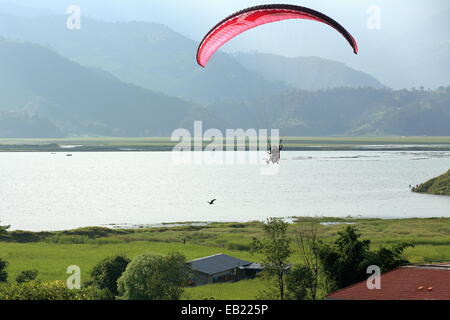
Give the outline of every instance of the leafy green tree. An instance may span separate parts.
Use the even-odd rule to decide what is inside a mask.
[[[134,300],[179,300],[184,292],[184,288],[188,283],[191,276],[191,269],[184,255],[177,253],[172,253],[165,257],[145,254],[137,257],[127,266],[126,270],[118,280],[118,290],[120,295],[119,299]]]
[[[35,280],[36,280],[38,274],[38,270],[34,269],[32,270],[26,270],[21,272],[16,278],[16,282],[18,283],[22,283],[29,282]]]
[[[263,237],[260,239],[254,238],[251,247],[251,251],[259,253],[264,255],[263,265],[264,267],[263,276],[275,279],[275,288],[273,289],[269,287],[268,295],[272,294],[274,289],[276,292],[277,299],[283,300],[285,295],[285,279],[286,271],[289,267],[288,260],[292,252],[290,246],[291,241],[287,234],[287,230],[288,224],[282,220],[277,218],[269,218],[267,221],[261,224],[263,231]],[[265,282],[270,285],[272,281]]]
[[[369,255],[367,265],[375,265],[379,266],[382,272],[386,272],[396,268],[402,265],[409,263],[409,261],[403,257],[404,250],[410,247],[415,247],[410,243],[402,242],[393,246],[391,249],[383,247],[379,248],[377,251],[373,252]]]
[[[327,289],[329,291],[342,288],[366,279],[367,277],[367,267],[371,265],[378,265],[383,273],[410,262],[402,257],[404,250],[413,245],[408,243],[399,243],[391,249],[382,247],[375,251],[370,251],[370,240],[360,240],[361,234],[357,233],[357,228],[352,226],[347,226],[344,230],[338,233],[338,237],[333,246],[327,245],[322,245],[319,252],[320,259],[322,264],[324,273],[327,278],[330,285]]]
[[[289,279],[290,281],[299,282],[296,284],[305,286],[306,293],[305,296],[306,299],[315,300],[317,299],[318,290],[321,285],[321,279],[322,281],[321,272],[322,274],[320,259],[320,248],[322,243],[320,238],[320,234],[318,228],[318,223],[309,219],[305,218],[300,220],[299,218],[296,233],[296,240],[298,252],[300,257],[303,262],[303,267],[297,270]],[[294,294],[300,299],[302,299],[299,294]],[[303,281],[300,277],[304,277]]]
[[[324,272],[326,276],[330,281],[331,286],[329,290],[342,288],[363,280],[366,274],[366,258],[368,257],[370,244],[370,240],[360,240],[361,235],[357,233],[357,229],[352,226],[347,226],[344,231],[338,232],[338,237],[333,246],[323,245],[319,254],[323,267]]]
[[[112,300],[118,294],[117,285],[117,281],[126,269],[129,263],[130,263],[130,259],[122,255],[118,255],[109,257],[99,262],[93,269],[91,273],[92,281],[92,285],[98,288],[106,291],[106,296],[109,296]]]
[[[9,230],[10,226],[1,226],[0,224],[0,241],[3,237],[4,238],[8,236],[8,228]]]
[[[315,292],[310,290],[310,288],[314,287],[316,279],[310,268],[306,266],[301,265],[297,265],[288,273],[286,279],[287,295],[290,299],[299,300],[313,300],[317,298],[312,294],[316,294]]]
[[[8,262],[0,258],[0,283],[5,282],[7,282],[8,274],[6,270],[6,268],[8,264]]]

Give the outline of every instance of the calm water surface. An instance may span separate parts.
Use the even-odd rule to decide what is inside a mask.
[[[409,191],[409,185],[418,184],[443,173],[450,168],[450,152],[403,152],[353,151],[337,152],[320,151],[316,152],[284,152],[278,175],[268,176],[260,175],[261,165],[174,165],[170,153],[74,153],[72,157],[67,157],[65,153],[0,153],[0,224],[11,224],[12,229],[35,230],[58,230],[84,226],[120,224],[150,224],[181,221],[246,221],[275,216],[283,217],[296,216],[351,216],[391,218],[424,217],[450,217],[450,197],[415,194]],[[214,198],[219,199],[212,207],[205,202]]]

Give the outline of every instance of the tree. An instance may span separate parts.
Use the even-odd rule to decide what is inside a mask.
[[[303,265],[298,265],[291,269],[286,278],[286,284],[288,295],[290,299],[299,300],[315,300],[316,297],[313,297],[312,294],[316,294],[310,289],[314,287],[316,281],[311,269]]]
[[[375,265],[379,266],[382,272],[386,272],[396,268],[402,265],[409,263],[409,261],[403,257],[403,251],[409,247],[415,247],[412,243],[401,242],[393,246],[390,250],[389,248],[382,247],[377,250],[369,255],[367,265]]]
[[[35,280],[36,280],[38,274],[38,270],[34,269],[32,270],[26,270],[21,272],[16,278],[16,282],[18,283],[22,283],[29,282]]]
[[[413,245],[408,243],[399,243],[391,249],[382,247],[375,251],[370,251],[370,240],[360,240],[361,234],[357,233],[357,228],[352,226],[347,226],[344,230],[338,233],[338,237],[333,246],[323,244],[319,251],[319,255],[324,273],[331,285],[327,290],[340,289],[363,280],[367,277],[367,267],[371,265],[378,265],[383,273],[405,264],[409,262],[402,255],[404,250]]]
[[[6,231],[10,228],[9,224],[8,226],[1,226],[0,224],[0,239],[8,236],[8,231]]]
[[[338,237],[333,246],[323,245],[319,252],[319,256],[322,264],[325,275],[329,279],[332,286],[327,289],[339,289],[363,280],[366,274],[365,262],[369,252],[370,240],[360,240],[361,235],[357,233],[357,229],[352,226],[347,226],[344,231],[338,232]]]
[[[135,300],[179,300],[184,292],[184,288],[188,283],[191,276],[191,268],[187,263],[184,255],[177,253],[172,253],[165,257],[145,254],[137,257],[130,263],[118,281],[118,287],[120,299]]]
[[[319,254],[321,243],[319,236],[317,224],[316,222],[312,222],[305,219],[303,221],[299,221],[296,233],[296,239],[298,251],[304,265],[302,268],[298,267],[293,275],[289,279],[300,285],[300,284],[304,286],[306,291],[305,298],[313,300],[317,300],[317,292],[319,287],[321,271],[321,266]],[[299,276],[303,276],[306,280],[296,280]]]
[[[107,295],[112,299],[118,294],[117,283],[118,280],[125,270],[130,262],[130,259],[122,255],[118,255],[109,257],[99,262],[93,269],[91,273],[92,280],[92,284],[98,288],[106,291]]]
[[[0,258],[0,283],[5,282],[7,282],[8,275],[6,269],[8,262]]]
[[[284,299],[285,275],[288,268],[288,259],[292,252],[290,246],[290,240],[287,235],[287,230],[288,224],[282,220],[277,218],[269,218],[266,222],[261,224],[264,234],[263,238],[261,239],[254,238],[251,247],[251,251],[260,253],[265,256],[263,263],[264,268],[263,275],[275,279],[275,285],[278,299],[282,300]],[[271,288],[268,289],[272,291]]]

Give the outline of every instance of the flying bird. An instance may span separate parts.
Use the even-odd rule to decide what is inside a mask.
[[[210,201],[207,201],[208,204],[213,205],[214,203],[217,199],[214,199]]]

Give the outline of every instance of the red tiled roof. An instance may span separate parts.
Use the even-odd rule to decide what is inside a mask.
[[[414,267],[401,267],[381,275],[381,289],[368,290],[366,280],[329,294],[326,298],[332,300],[332,299],[355,300],[450,300],[450,268],[431,266],[418,266]]]

